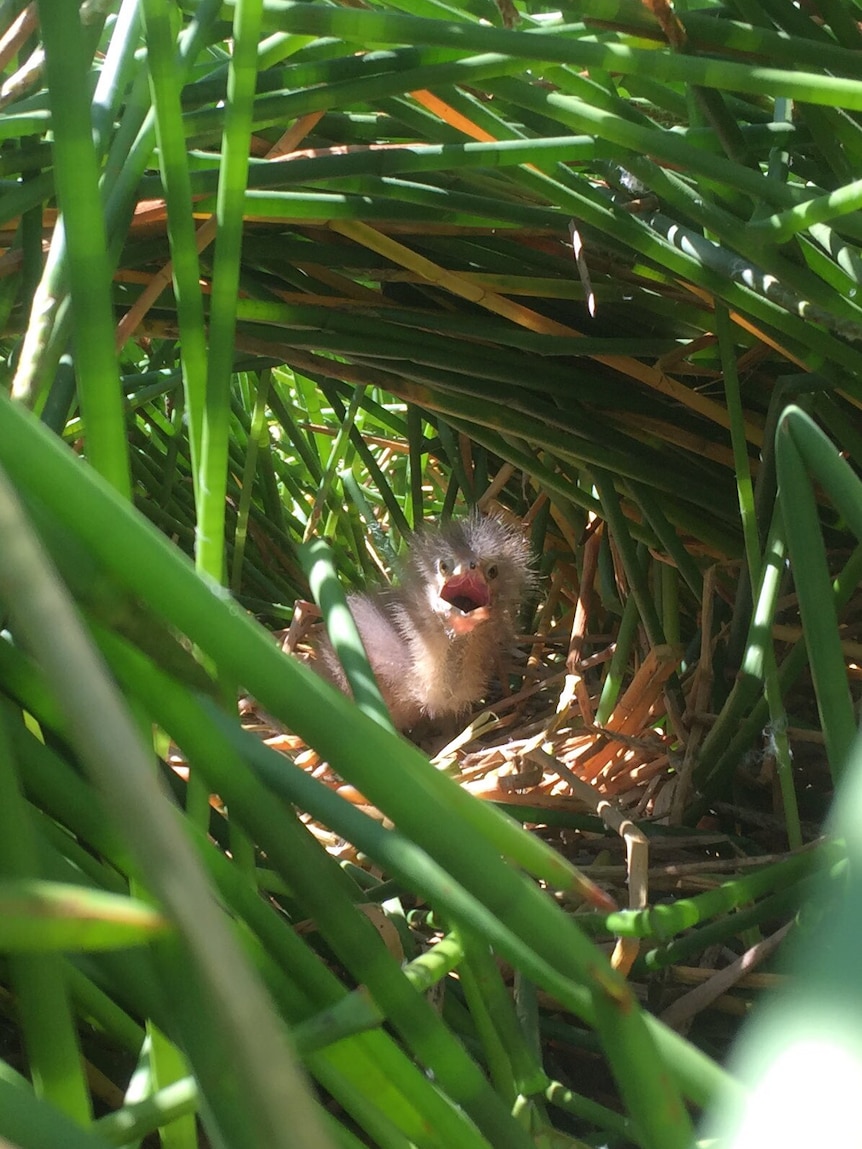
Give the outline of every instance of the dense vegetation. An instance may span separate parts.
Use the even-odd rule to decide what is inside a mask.
[[[25,1149],[147,1144],[471,1149],[611,1145],[683,1149],[700,1129],[727,1138],[747,1098],[749,1145],[847,1137],[859,1070],[859,757],[854,755],[860,664],[862,317],[862,23],[853,0],[539,3],[529,0],[238,1],[2,4],[0,339],[0,609],[0,1139]],[[312,590],[336,630],[342,588],[390,578],[413,527],[476,506],[522,523],[536,555],[537,585],[520,618],[520,655],[478,719],[435,758],[392,733],[372,692],[356,704],[327,687],[272,639]],[[735,1055],[741,1016],[757,1014]]]

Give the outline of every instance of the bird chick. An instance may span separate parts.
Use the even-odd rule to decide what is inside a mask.
[[[395,725],[402,731],[462,716],[484,698],[490,682],[514,636],[513,617],[531,579],[529,547],[521,533],[497,517],[474,514],[441,528],[426,527],[412,538],[397,587],[348,595],[348,602],[373,671]],[[315,644],[318,671],[348,694],[347,679],[328,640],[321,636]]]

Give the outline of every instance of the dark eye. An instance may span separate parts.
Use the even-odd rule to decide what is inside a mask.
[[[469,563],[469,568],[470,570],[474,570],[476,569],[478,565],[476,561],[472,559]]]
[[[451,569],[451,565],[446,561],[441,559],[442,560],[438,560],[438,569],[439,573],[445,577],[450,573]]]
[[[487,578],[493,580],[498,576],[498,568],[496,564],[492,564],[492,565],[488,567],[486,572]]]

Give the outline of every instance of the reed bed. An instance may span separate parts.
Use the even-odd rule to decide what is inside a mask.
[[[203,1],[168,7],[155,0],[85,3],[0,4],[0,606],[0,1139],[19,1146],[344,1147],[479,1149],[605,1145],[684,1149],[700,1135],[743,1140],[763,1121],[777,1144],[802,1127],[839,1141],[858,1126],[846,1066],[859,1076],[857,720],[860,668],[862,313],[862,30],[851,0],[704,0],[702,7],[602,0],[546,6],[529,0]],[[453,739],[415,746],[326,685],[275,641],[313,585],[333,595],[391,578],[414,527],[480,507],[523,525],[538,578],[519,619],[518,647],[483,707]],[[820,1075],[794,1076],[793,1054],[814,1042]]]

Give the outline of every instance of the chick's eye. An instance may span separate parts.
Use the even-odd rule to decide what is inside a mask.
[[[492,564],[492,565],[488,567],[486,572],[487,578],[492,580],[497,578],[498,574],[498,568],[496,564]]]
[[[450,573],[451,566],[446,560],[438,560],[438,570],[441,575],[446,576]]]
[[[476,569],[478,565],[476,561],[472,559],[469,563],[469,568],[470,570],[474,570]]]

